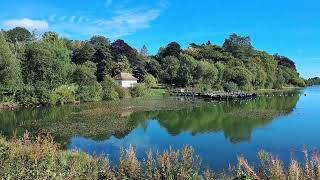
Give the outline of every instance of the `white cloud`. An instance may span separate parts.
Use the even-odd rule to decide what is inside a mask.
[[[115,36],[119,36],[128,35],[133,33],[139,30],[149,28],[152,21],[158,18],[160,14],[160,11],[155,9],[150,9],[152,10],[134,10],[118,11],[115,16],[110,19],[105,20],[101,21],[96,25],[98,25],[103,28],[107,29],[109,33],[111,33]]]
[[[6,28],[12,28],[17,26],[21,26],[31,30],[36,29],[40,31],[48,30],[50,22],[50,30],[55,31],[63,35],[71,38],[76,37],[86,38],[95,35],[103,35],[108,37],[114,39],[133,34],[140,30],[146,29],[151,27],[151,23],[159,17],[160,15],[168,6],[167,0],[160,0],[155,4],[147,6],[148,5],[137,4],[133,7],[129,7],[128,2],[132,0],[123,1],[120,5],[114,6],[114,0],[103,0],[105,6],[101,5],[105,13],[106,14],[99,14],[99,17],[95,17],[95,12],[88,11],[84,13],[78,12],[75,14],[51,14],[46,17],[47,21],[43,20],[21,19],[15,19],[6,21],[3,23]]]
[[[48,29],[49,27],[49,25],[47,21],[43,20],[36,20],[25,18],[21,19],[15,19],[4,21],[3,24],[6,28],[23,27],[29,30],[34,30],[43,31]]]
[[[139,30],[148,28],[151,26],[151,22],[158,18],[160,16],[161,10],[157,9],[128,9],[126,10],[121,10],[115,11],[111,17],[107,18],[95,19],[91,17],[83,16],[78,17],[74,15],[68,16],[54,17],[60,21],[52,22],[51,26],[53,30],[63,34],[69,36],[73,34],[79,34],[83,36],[104,35],[110,38],[117,38],[132,34]]]

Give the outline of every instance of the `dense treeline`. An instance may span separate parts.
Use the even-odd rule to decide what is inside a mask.
[[[13,101],[25,105],[42,104],[71,103],[78,100],[85,101],[113,100],[130,96],[126,89],[117,86],[112,77],[121,72],[130,72],[142,82],[146,82],[146,87],[138,86],[131,91],[133,97],[144,95],[148,84],[158,82],[182,87],[195,88],[202,91],[217,90],[235,91],[240,90],[249,90],[265,88],[281,88],[287,85],[304,86],[305,82],[300,78],[293,61],[288,58],[278,55],[273,56],[261,51],[255,50],[249,37],[243,37],[233,34],[226,40],[222,47],[213,45],[209,41],[205,44],[200,45],[193,43],[186,49],[182,49],[178,43],[173,42],[164,47],[160,48],[158,54],[150,57],[145,46],[139,51],[133,48],[121,39],[111,42],[108,38],[101,36],[94,36],[86,41],[71,40],[64,38],[53,32],[45,32],[41,38],[37,38],[34,34],[23,28],[18,27],[7,31],[1,31],[0,36],[0,78],[2,101]]]
[[[310,86],[315,85],[320,85],[320,78],[318,77],[313,77],[315,78],[310,78],[307,80],[306,81],[306,85]]]

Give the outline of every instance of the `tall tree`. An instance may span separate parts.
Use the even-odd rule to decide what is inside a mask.
[[[93,61],[95,59],[93,59],[95,51],[95,50],[92,44],[88,42],[85,42],[83,45],[78,48],[77,48],[73,51],[72,60],[75,64],[82,64],[89,61]]]
[[[177,58],[174,56],[168,56],[164,58],[163,58],[161,62],[161,65],[162,69],[160,73],[161,80],[165,83],[168,83],[173,84],[177,78],[178,72],[180,65],[178,58]]]
[[[39,84],[45,85],[47,89],[52,89],[64,84],[68,83],[69,77],[70,77],[71,67],[70,52],[61,39],[51,39],[51,37],[49,41],[42,41],[28,44],[27,49],[26,47],[25,57],[22,62],[22,70],[25,83],[35,86]]]
[[[122,56],[126,56],[130,62],[134,61],[137,55],[137,51],[130,46],[125,42],[124,41],[119,39],[112,43],[111,46],[112,56],[116,59]]]
[[[243,59],[249,56],[250,52],[253,48],[252,43],[251,45],[251,40],[249,36],[240,36],[236,34],[231,34],[228,39],[226,39],[223,45],[223,47],[226,51],[231,53],[236,57],[242,59]]]
[[[42,37],[43,40],[46,41],[57,41],[59,38],[59,36],[56,32],[48,31],[49,32],[45,32]]]
[[[100,82],[104,81],[105,78],[108,73],[110,73],[112,68],[111,65],[112,61],[111,50],[110,51],[111,45],[109,39],[103,36],[93,36],[90,40],[89,42],[91,43],[95,50],[95,52],[93,56],[93,61],[98,64],[97,65],[96,76],[98,81]]]
[[[148,49],[147,49],[146,45],[143,45],[143,46],[140,51],[141,54],[146,57],[149,55]]]
[[[159,51],[161,57],[171,56],[178,57],[179,57],[179,56],[182,51],[180,44],[179,44],[176,42],[172,42],[170,43],[163,49],[161,50],[160,48],[160,53]]]
[[[293,60],[289,59],[288,57],[282,56],[278,54],[276,54],[273,56],[276,61],[277,61],[279,65],[284,66],[290,68],[295,71],[297,70],[296,67],[296,66]]]
[[[31,33],[26,29],[22,27],[16,27],[16,28],[6,31],[5,35],[6,35],[7,40],[12,43],[20,42],[25,41],[23,42],[31,41],[33,37]]]
[[[108,48],[110,48],[111,44],[109,39],[103,36],[95,36],[91,37],[89,42],[92,44],[95,49],[98,49],[103,47]]]
[[[251,72],[246,69],[246,68],[238,66],[234,67],[225,69],[223,76],[226,83],[230,83],[231,82],[236,84],[243,90],[250,90],[251,86],[252,76]]]
[[[132,70],[130,66],[130,64],[126,56],[120,56],[120,57],[116,59],[117,60],[113,62],[112,67],[112,71],[111,75],[114,76],[122,72],[131,72]]]
[[[94,55],[94,62],[98,63],[97,64],[97,69],[96,73],[97,79],[99,82],[104,81],[105,78],[108,73],[110,73],[111,69],[112,69],[111,65],[112,61],[112,57],[110,53],[107,49],[103,48],[98,48],[100,49],[97,49]]]
[[[77,65],[72,75],[72,78],[73,82],[78,84],[79,85],[89,85],[93,84],[96,80],[95,71],[96,73],[96,65],[92,62],[86,62],[86,63],[79,65]]]
[[[17,88],[22,84],[21,73],[20,63],[19,61],[12,52],[1,31],[0,34],[0,87],[9,90],[13,90]]]

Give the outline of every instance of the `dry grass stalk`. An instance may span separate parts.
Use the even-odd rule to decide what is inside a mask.
[[[241,176],[242,176],[242,172],[246,172],[245,174],[255,179],[256,180],[260,180],[260,178],[255,172],[253,168],[252,168],[244,157],[240,156],[239,158],[238,156],[238,177]]]

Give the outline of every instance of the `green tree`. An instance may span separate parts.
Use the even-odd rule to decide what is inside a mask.
[[[158,79],[159,78],[159,74],[161,70],[161,66],[159,62],[159,61],[153,58],[150,59],[150,60],[146,62],[145,67],[145,68],[147,72],[147,73],[151,74]]]
[[[129,72],[133,71],[131,69],[130,64],[126,56],[121,56],[117,58],[115,62],[113,62],[112,69],[112,76],[114,76],[122,72]]]
[[[172,84],[175,83],[176,77],[177,79],[178,72],[180,65],[179,61],[176,57],[172,56],[167,56],[161,60],[161,64],[162,70],[160,73],[160,77],[162,81],[163,82]]]
[[[250,56],[251,50],[252,52],[253,47],[251,44],[251,40],[249,36],[245,36],[245,37],[237,35],[238,34],[231,34],[228,39],[226,39],[223,45],[223,48],[228,52],[229,52],[233,54],[233,56],[238,58],[243,59]]]
[[[193,85],[194,81],[195,71],[195,69],[197,65],[197,61],[191,56],[185,54],[181,54],[180,57],[180,62],[179,68],[177,72],[177,76],[175,80],[177,84],[178,84],[181,86],[189,86]]]
[[[95,49],[103,48],[107,48],[107,49],[111,48],[111,44],[109,39],[103,36],[95,36],[91,37],[89,42],[92,44]]]
[[[5,35],[8,41],[12,43],[21,42],[26,42],[31,41],[33,37],[31,33],[26,29],[22,27],[17,27],[15,28],[14,28],[5,32]]]
[[[172,42],[168,44],[164,49],[160,49],[159,52],[160,57],[165,57],[170,56],[179,57],[179,56],[182,51],[180,44],[179,44],[176,42]]]
[[[43,40],[46,41],[51,42],[55,42],[59,40],[59,36],[56,32],[48,31],[50,32],[45,32],[42,37]],[[62,38],[61,41],[64,41]]]
[[[144,83],[145,83],[147,87],[152,87],[156,85],[157,83],[157,79],[153,76],[150,74],[146,74],[148,75],[145,75],[144,79]]]
[[[267,75],[263,67],[261,60],[258,58],[255,59],[251,58],[250,58],[246,64],[246,68],[252,73],[252,84],[255,89],[264,88],[266,83]]]
[[[236,84],[237,84],[238,87],[243,90],[250,90],[251,87],[252,75],[247,69],[243,67],[237,66],[238,67],[233,67],[227,68],[225,69],[223,78],[226,83],[232,82]]]
[[[103,82],[101,82],[102,88],[102,99],[107,101],[118,100],[119,98],[119,93],[117,91],[117,85],[113,79],[109,76],[106,76]]]
[[[265,88],[269,89],[270,88],[274,88],[274,84],[277,80],[277,63],[272,56],[264,52],[258,52],[257,56],[261,61],[267,76],[265,86]]]
[[[80,85],[78,88],[77,93],[77,97],[80,101],[89,102],[94,102],[102,100],[103,90],[101,84],[95,81],[94,80],[91,84],[85,85]]]
[[[92,44],[88,42],[85,42],[81,47],[77,48],[73,51],[72,60],[75,64],[82,64],[88,61],[93,61],[93,57],[94,57],[95,50]]]
[[[104,48],[101,48],[97,49],[94,55],[94,59],[97,64],[97,68],[96,75],[98,81],[100,82],[104,80],[105,76],[109,73],[110,73],[111,65],[112,61],[112,57],[108,49]]]
[[[141,54],[146,57],[149,55],[148,49],[147,49],[146,45],[143,45],[143,46],[140,51]]]
[[[235,58],[231,55],[231,54],[227,52],[221,47],[214,45],[208,45],[204,46],[201,46],[199,49],[198,60],[202,59],[206,59],[211,62],[216,62],[220,61],[223,62],[227,62]]]
[[[86,63],[78,65],[76,65],[75,69],[72,75],[73,82],[78,84],[79,85],[89,85],[96,81],[95,70],[96,72],[96,65],[92,62],[86,62]]]
[[[130,89],[130,93],[133,98],[141,97],[145,97],[149,95],[150,93],[150,89],[146,86],[140,84],[138,85],[137,85],[133,87]]]
[[[2,33],[0,32],[0,87],[8,90],[12,90],[16,89],[20,87],[22,83],[21,69],[19,60],[18,60],[12,52],[9,45],[6,41]]]
[[[218,72],[217,83],[215,84],[215,88],[219,90],[222,89],[223,78],[223,74],[226,67],[226,65],[220,62],[216,62],[218,63],[215,63],[215,67],[217,68]]]
[[[44,82],[47,89],[52,89],[64,84],[68,83],[71,73],[71,67],[70,52],[66,46],[64,42],[59,39],[52,40],[48,41],[42,41],[33,43],[29,43],[26,49],[25,56],[22,62],[22,70],[24,81],[27,85],[28,84],[34,85],[40,82]]]
[[[207,85],[210,89],[214,87],[216,84],[218,80],[218,73],[219,73],[217,69],[214,64],[207,62],[209,61],[204,60],[197,62],[197,68],[196,66],[195,73],[197,74],[196,78],[196,82],[199,84],[203,84]]]

